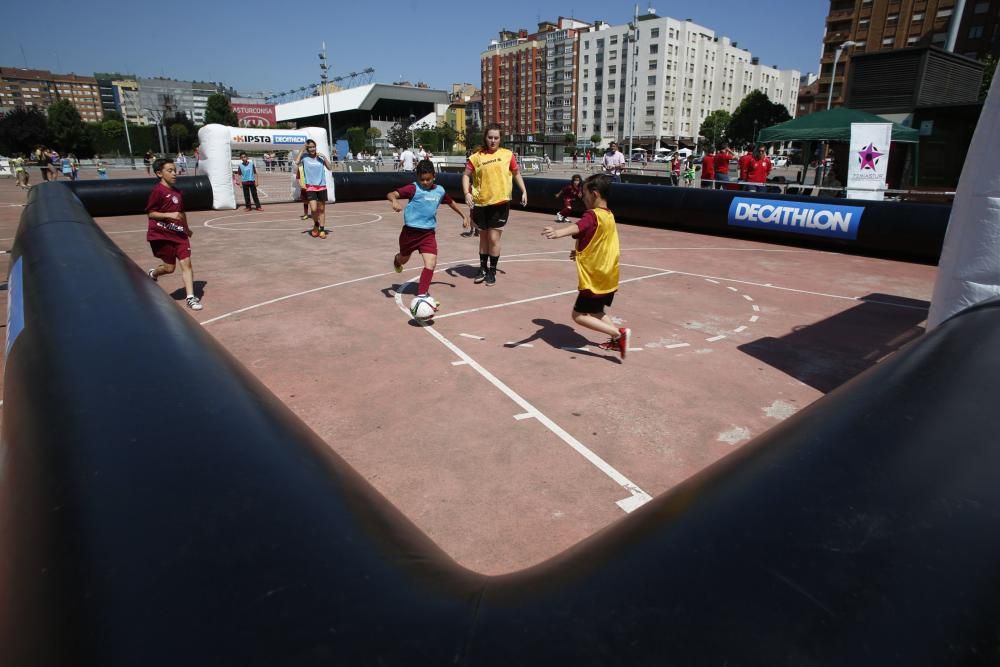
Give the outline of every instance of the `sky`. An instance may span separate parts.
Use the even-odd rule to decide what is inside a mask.
[[[427,0],[339,1],[289,4],[248,0],[237,3],[193,2],[109,2],[105,0],[29,2],[8,1],[0,9],[0,66],[45,69],[59,73],[123,72],[143,77],[163,76],[184,80],[220,81],[244,94],[280,92],[319,82],[319,50],[325,40],[332,77],[371,67],[375,70],[373,82],[424,81],[433,88],[448,89],[452,83],[480,83],[479,56],[502,29],[535,31],[539,20],[555,20],[561,15],[589,22],[603,20],[614,26],[630,22],[636,3],[617,0],[563,0],[545,3],[545,13],[540,15],[540,0],[466,3],[434,3]],[[804,72],[817,72],[824,22],[830,4],[825,0],[733,0],[644,2],[639,5],[640,13],[652,6],[658,15],[691,20],[739,43],[765,64]],[[281,7],[309,8],[308,15],[283,13]]]

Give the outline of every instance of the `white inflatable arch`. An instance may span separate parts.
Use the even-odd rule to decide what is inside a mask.
[[[309,138],[315,141],[320,153],[326,157],[325,149],[328,145],[326,129],[311,127],[289,130],[245,128],[230,127],[216,124],[202,126],[198,133],[200,146],[199,167],[210,179],[213,191],[213,208],[217,210],[235,209],[237,206],[231,167],[232,150],[272,151],[278,150],[298,152]],[[289,176],[292,200],[297,200],[299,196],[299,186],[294,171]],[[327,171],[327,202],[335,202],[334,185],[332,175]]]

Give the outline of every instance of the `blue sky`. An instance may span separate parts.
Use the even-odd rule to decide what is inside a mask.
[[[375,82],[424,81],[438,89],[457,81],[479,84],[479,56],[501,28],[534,30],[539,19],[552,21],[562,14],[585,21],[604,20],[613,25],[629,22],[635,2],[578,0],[545,3],[547,13],[539,15],[540,3],[515,0],[493,3],[436,3],[425,0],[389,0],[381,2],[332,1],[283,3],[249,0],[239,3],[191,2],[124,2],[55,0],[48,2],[4,2],[0,14],[0,66],[25,67],[89,75],[96,71],[116,71],[155,76],[223,82],[243,92],[287,90],[319,81],[319,43],[326,40],[332,76],[373,67]],[[659,15],[692,20],[738,42],[769,66],[816,72],[828,2],[821,0],[717,0],[697,2],[651,2]],[[310,9],[309,13],[283,14],[274,8]],[[643,1],[640,12],[650,5]]]

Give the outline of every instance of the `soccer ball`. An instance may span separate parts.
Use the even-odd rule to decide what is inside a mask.
[[[413,317],[418,320],[423,320],[432,319],[438,308],[438,304],[431,296],[417,296],[411,301],[410,312]]]

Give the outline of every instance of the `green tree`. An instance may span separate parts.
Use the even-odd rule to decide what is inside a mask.
[[[400,123],[396,123],[387,131],[387,141],[400,150],[411,147],[412,143],[411,134],[409,130]]]
[[[761,130],[771,126],[791,119],[790,115],[783,105],[772,103],[764,92],[756,90],[748,94],[741,102],[733,114],[726,134],[730,143],[737,145],[743,145],[752,144]]]
[[[375,127],[370,127],[365,130],[365,133],[369,141],[369,143],[374,145],[375,141],[383,135],[380,129]]]
[[[175,123],[169,126],[168,133],[177,149],[177,152],[181,152],[182,148],[182,143],[190,136],[188,128],[183,123]]]
[[[594,133],[590,138],[591,143],[595,146],[599,144],[602,140],[602,136],[598,133]]]
[[[48,108],[48,126],[52,143],[59,152],[73,152],[79,156],[88,155],[92,152],[89,133],[79,113],[73,104],[68,100],[59,100]]]
[[[576,134],[569,132],[564,135],[564,143],[568,145],[574,145],[576,142]]]
[[[732,117],[729,112],[720,109],[712,112],[704,119],[699,130],[700,136],[704,137],[709,145],[717,146],[725,139],[727,130]]]
[[[209,124],[216,123],[234,127],[238,126],[238,119],[236,114],[232,109],[229,101],[226,96],[220,93],[210,95],[206,103],[205,120],[205,124]]]
[[[351,127],[346,130],[346,136],[349,146],[350,151],[355,154],[356,154],[364,149],[366,142],[366,136],[365,129],[361,127]]]
[[[30,153],[38,145],[49,143],[48,121],[45,114],[36,108],[17,108],[0,115],[0,154]]]
[[[997,58],[990,54],[988,54],[980,60],[985,66],[980,92],[980,100],[985,101],[995,74],[997,63]]]

